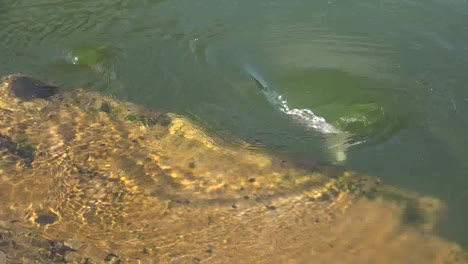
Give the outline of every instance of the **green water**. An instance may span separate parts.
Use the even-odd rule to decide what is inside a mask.
[[[468,65],[468,3],[464,0],[445,0],[309,1],[301,0],[279,1],[216,1],[212,0],[122,1],[0,0],[0,75],[20,72],[67,87],[84,86],[151,107],[190,115],[226,138],[239,138],[271,151],[299,156],[306,162],[336,162],[330,152],[339,150],[345,152],[346,158],[339,162],[341,166],[381,177],[385,182],[437,197],[448,203],[438,230],[443,236],[468,246],[468,140]],[[280,94],[291,109],[309,110],[325,120],[343,136],[330,135],[304,121],[282,112],[276,101]]]

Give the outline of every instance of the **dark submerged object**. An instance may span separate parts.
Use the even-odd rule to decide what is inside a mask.
[[[47,99],[53,96],[58,93],[59,89],[58,87],[50,85],[38,80],[29,77],[23,76],[14,76],[11,81],[11,90],[16,97],[26,100],[32,100],[38,98]]]

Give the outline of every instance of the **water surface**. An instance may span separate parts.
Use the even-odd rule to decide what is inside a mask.
[[[468,92],[466,88],[468,57],[468,3],[463,0],[441,0],[419,1],[390,0],[349,2],[335,1],[169,1],[17,1],[3,0],[0,7],[0,35],[1,75],[19,72],[68,87],[84,86],[150,107],[190,115],[221,135],[242,139],[273,152],[301,156],[301,160],[333,163],[380,177],[386,182],[439,198],[448,203],[439,232],[448,238],[468,246],[468,205],[467,176]],[[301,118],[295,118],[281,110],[280,95],[290,109],[309,110],[335,128],[338,133],[327,133]]]

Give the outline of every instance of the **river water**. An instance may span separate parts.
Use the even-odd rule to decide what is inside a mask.
[[[249,142],[260,149],[296,157],[299,162],[326,162],[382,178],[386,183],[440,198],[447,204],[438,231],[446,238],[468,247],[468,162],[468,87],[468,3],[464,0],[440,0],[412,1],[398,0],[352,1],[324,0],[316,1],[294,0],[287,1],[159,0],[124,1],[0,0],[0,76],[18,72],[67,87],[87,87],[153,108],[188,115],[227,140]]]

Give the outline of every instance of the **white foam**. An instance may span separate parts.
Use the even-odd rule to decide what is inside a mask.
[[[332,133],[333,134],[341,133],[341,131],[330,124],[326,122],[325,118],[318,116],[311,111],[313,110],[307,109],[291,109],[281,95],[276,97],[277,104],[282,112],[290,116],[294,119],[310,128],[312,128],[323,133],[328,134]]]
[[[336,163],[343,163],[346,159],[346,152],[349,147],[348,139],[349,134],[335,127],[331,124],[327,122],[325,118],[317,115],[310,109],[305,108],[301,109],[291,108],[286,100],[282,96],[271,90],[269,88],[263,79],[249,71],[250,76],[259,84],[262,91],[270,102],[277,107],[280,111],[289,116],[296,121],[302,124],[306,127],[322,133],[324,134],[327,147],[333,159]]]

